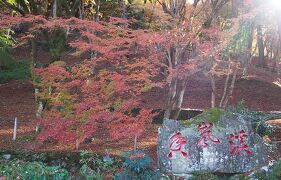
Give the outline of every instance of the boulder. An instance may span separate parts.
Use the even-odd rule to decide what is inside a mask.
[[[11,154],[5,154],[1,157],[6,160],[10,160],[11,156]]]
[[[250,121],[239,115],[231,118],[225,116],[221,116],[216,124],[207,121],[202,121],[198,124],[194,124],[187,126],[180,121],[172,120],[168,119],[164,120],[162,128],[159,128],[158,133],[158,162],[161,172],[176,175],[187,175],[196,171],[208,171],[216,173],[246,173],[267,165],[269,161],[268,149],[262,138],[253,131]]]

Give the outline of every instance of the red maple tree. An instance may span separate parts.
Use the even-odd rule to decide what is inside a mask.
[[[29,30],[22,35],[23,40],[35,38],[34,33],[43,30],[52,31],[57,28],[65,29],[70,46],[82,53],[91,55],[88,59],[72,67],[65,67],[57,65],[51,65],[46,68],[34,70],[38,88],[40,89],[39,98],[48,105],[43,115],[42,121],[44,126],[37,139],[42,141],[51,137],[61,142],[83,141],[85,137],[89,137],[99,127],[106,127],[113,138],[132,137],[139,137],[144,130],[145,124],[150,122],[153,116],[152,109],[147,109],[142,99],[142,93],[147,91],[154,87],[164,87],[166,84],[169,88],[165,117],[169,118],[173,110],[178,110],[175,114],[179,113],[188,77],[201,69],[205,62],[204,58],[208,55],[219,56],[221,35],[219,27],[202,27],[193,32],[196,27],[182,21],[173,28],[155,32],[148,30],[133,30],[130,26],[130,21],[119,18],[112,17],[107,21],[96,22],[89,20],[83,20],[75,18],[65,19],[46,19],[41,16],[12,17],[5,15],[0,15],[0,27],[10,27],[20,23],[29,23]],[[196,8],[189,15],[194,15]],[[215,52],[209,52],[217,48]]]
[[[34,69],[35,79],[36,85],[40,90],[38,95],[39,99],[45,102],[46,108],[43,114],[42,121],[43,128],[38,136],[38,140],[43,141],[50,138],[63,142],[83,141],[87,137],[91,137],[97,127],[106,127],[113,138],[136,137],[140,136],[144,129],[145,124],[151,121],[154,114],[151,109],[146,108],[141,98],[142,93],[154,87],[158,87],[163,85],[164,79],[158,77],[163,64],[158,60],[161,60],[157,46],[162,39],[160,35],[148,31],[140,30],[133,31],[129,26],[129,22],[119,18],[110,18],[108,22],[103,22],[99,23],[88,20],[83,20],[75,18],[67,19],[52,19],[48,20],[38,16],[31,16],[16,18],[10,21],[8,16],[3,15],[2,18],[5,22],[1,21],[1,27],[7,25],[12,26],[20,22],[30,23],[31,27],[22,37],[22,41],[30,38],[34,38],[33,33],[42,29],[52,31],[57,28],[63,28],[67,30],[68,36],[74,36],[75,38],[70,40],[69,44],[82,53],[93,53],[94,57],[72,67],[64,67],[56,64],[50,65],[46,68],[42,68]]]

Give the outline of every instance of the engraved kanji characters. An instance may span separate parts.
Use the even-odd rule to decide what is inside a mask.
[[[172,158],[173,157],[173,153],[178,152],[182,152],[180,153],[184,156],[182,157],[187,157],[187,152],[182,151],[182,147],[186,144],[186,138],[182,136],[181,132],[177,132],[177,133],[170,137],[170,139],[172,142],[170,144],[170,151],[168,155],[168,158]]]
[[[245,139],[248,138],[248,134],[247,133],[246,134],[244,130],[240,130],[238,133],[238,135],[234,134],[230,134],[229,136],[230,152],[231,155],[235,155],[237,151],[238,157],[241,153],[241,151],[243,151],[247,154],[249,155],[253,153],[248,149],[248,147],[245,142]]]
[[[220,142],[220,140],[212,134],[211,129],[213,126],[213,124],[208,122],[203,122],[203,123],[198,125],[197,128],[198,131],[203,131],[200,135],[201,138],[202,136],[202,139],[198,140],[197,145],[197,147],[201,146],[202,144],[204,148],[209,146],[208,145],[207,140],[208,140],[215,144],[219,144]]]

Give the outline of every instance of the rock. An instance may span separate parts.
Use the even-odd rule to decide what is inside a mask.
[[[6,154],[2,156],[5,160],[9,160],[11,157],[11,155],[10,154]]]
[[[232,118],[221,117],[216,125],[208,122],[204,122],[198,125],[193,124],[188,127],[175,120],[164,120],[163,127],[158,129],[158,161],[160,169],[163,173],[170,173],[177,175],[184,176],[196,171],[209,171],[219,173],[244,173],[252,171],[268,164],[268,149],[261,137],[254,133],[250,121],[239,115]]]
[[[108,154],[104,156],[103,157],[103,162],[112,162],[112,160]]]

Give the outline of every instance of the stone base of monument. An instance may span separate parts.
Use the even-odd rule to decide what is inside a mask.
[[[158,149],[158,164],[161,172],[181,176],[188,176],[192,173],[198,171],[205,171],[217,173],[236,174],[245,173],[253,171],[267,165],[269,161],[269,151],[262,138],[253,131],[250,121],[239,115],[231,118],[228,118],[224,116],[220,117],[216,124],[210,123],[207,118],[206,121],[202,121],[198,124],[192,124],[188,126],[184,125],[179,121],[167,119],[163,121],[163,127],[159,128]]]

